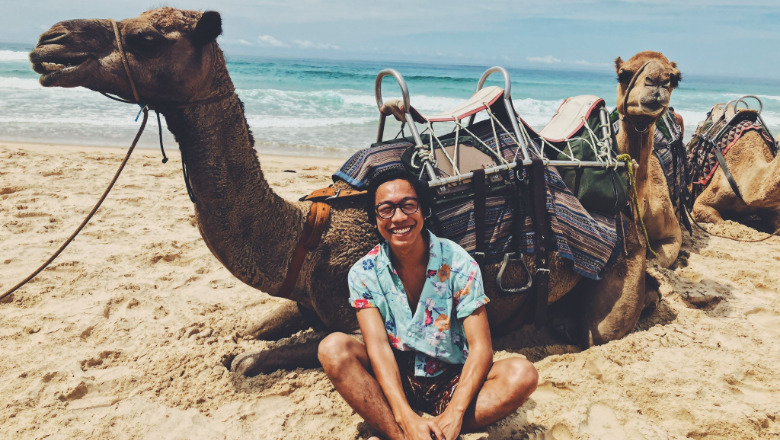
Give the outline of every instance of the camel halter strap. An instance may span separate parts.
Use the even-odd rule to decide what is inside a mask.
[[[133,95],[134,101],[127,100],[104,92],[99,93],[113,100],[125,103],[135,103],[142,107],[142,111],[150,107],[147,103],[142,103],[134,81],[122,42],[122,37],[117,22],[113,19],[109,19],[113,29],[117,48]],[[206,104],[220,101],[231,97],[236,94],[232,92],[226,94],[182,104],[163,103],[155,104],[151,106],[156,113],[158,132],[158,136],[161,153],[163,157],[162,163],[169,162],[164,149],[160,113],[160,108],[185,108],[197,105]],[[182,160],[182,168],[186,189],[189,197],[192,203],[196,203],[195,197],[192,189],[188,171],[184,160]],[[214,46],[214,51],[216,54],[216,46]]]
[[[130,69],[122,43],[121,36],[116,21],[113,19],[108,19],[112,25],[118,50],[128,79],[129,84],[132,90],[133,95],[135,102],[140,104],[140,99],[134,82],[131,73]]]
[[[628,102],[630,94],[635,85],[638,78],[643,71],[652,61],[652,60],[643,64],[634,74],[626,90],[624,98],[623,106],[625,114],[620,118],[625,119],[630,119],[631,117],[628,113]],[[640,133],[645,133],[652,126],[652,122],[643,130],[639,130],[635,127],[634,130]]]

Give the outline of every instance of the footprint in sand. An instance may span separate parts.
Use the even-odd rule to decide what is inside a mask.
[[[747,319],[751,324],[760,329],[776,336],[780,336],[780,317],[777,313],[762,307],[758,307],[746,312],[745,315]]]
[[[614,410],[608,405],[602,402],[598,402],[593,404],[589,407],[586,419],[580,426],[580,432],[588,434],[591,438],[598,439],[623,439],[630,438],[624,427],[624,424],[617,418]]]

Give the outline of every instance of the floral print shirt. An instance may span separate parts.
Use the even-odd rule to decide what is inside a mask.
[[[378,245],[350,269],[348,280],[350,291],[350,303],[355,309],[378,308],[383,319],[390,343],[396,349],[402,351],[415,351],[415,376],[434,377],[441,373],[442,362],[452,364],[463,364],[469,353],[462,320],[489,301],[484,293],[480,269],[478,265],[465,250],[450,240],[439,238],[429,232],[429,259],[426,278],[418,304],[413,315],[402,283],[391,263],[389,243],[385,242]]]

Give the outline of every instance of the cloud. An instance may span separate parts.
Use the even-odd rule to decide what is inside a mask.
[[[336,50],[340,50],[339,46],[328,43],[315,43],[311,41],[307,40],[293,40],[292,44],[299,48],[304,49],[315,49]]]
[[[609,67],[613,65],[609,63],[607,63],[591,62],[586,60],[575,60],[577,61],[573,61],[573,64],[582,66],[593,67]]]
[[[548,56],[540,57],[527,57],[527,60],[531,63],[554,64],[561,63],[561,60],[551,55],[546,55]]]
[[[220,40],[221,44],[243,45],[244,46],[251,46],[255,45],[251,42],[244,39],[221,38]]]
[[[271,47],[286,47],[287,45],[281,41],[269,35],[260,35],[257,37],[257,41],[260,46]]]

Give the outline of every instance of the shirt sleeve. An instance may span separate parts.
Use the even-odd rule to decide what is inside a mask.
[[[456,314],[458,319],[463,319],[470,315],[476,310],[489,302],[488,298],[485,294],[480,269],[478,264],[472,259],[463,265],[468,269],[455,279],[455,288],[453,292],[453,299],[456,303]]]
[[[377,307],[372,293],[366,284],[365,274],[362,270],[362,268],[356,265],[351,268],[348,275],[348,282],[350,295],[349,300],[351,306],[357,309],[372,308],[376,308]],[[360,264],[362,260],[357,263]]]

